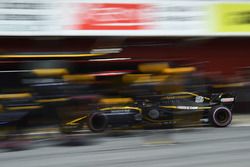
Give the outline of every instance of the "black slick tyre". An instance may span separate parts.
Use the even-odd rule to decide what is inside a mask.
[[[97,133],[102,132],[106,130],[108,125],[108,120],[106,116],[102,113],[98,112],[95,112],[91,114],[90,115],[87,122],[88,128],[93,132]]]
[[[230,109],[224,106],[220,105],[218,106],[216,106],[212,108],[209,114],[209,121],[212,126],[219,127],[225,127],[229,125],[230,123],[231,125],[232,117],[232,113]]]

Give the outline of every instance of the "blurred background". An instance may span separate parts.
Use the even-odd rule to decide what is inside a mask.
[[[209,95],[216,93],[230,93],[236,97],[233,112],[236,118],[233,124],[248,126],[249,122],[250,86],[250,49],[249,45],[250,39],[250,1],[220,0],[207,0],[203,1],[195,0],[129,0],[125,2],[120,0],[42,0],[0,0],[0,108],[1,148],[25,148],[34,141],[42,145],[40,141],[85,141],[86,138],[92,141],[100,136],[85,134],[79,138],[71,134],[67,134],[71,129],[78,130],[86,126],[82,121],[86,119],[89,113],[100,107],[103,98],[131,98],[135,99],[140,96],[155,95],[178,92],[190,92]],[[143,136],[144,132],[133,133],[130,143],[121,147],[128,148],[135,146],[130,144],[142,138],[148,141],[153,136],[154,143],[166,144],[185,141],[193,141],[200,137],[198,132],[187,133],[187,139],[182,132],[174,140],[164,132],[157,135],[153,132],[147,132],[148,137]],[[225,130],[229,138],[248,133],[247,129],[234,129],[229,126],[229,130]],[[223,130],[216,131],[209,129],[207,134],[223,136]],[[0,156],[6,166],[16,162],[5,161],[6,155]],[[250,136],[244,136],[239,141],[246,142]],[[120,147],[119,143],[122,139],[118,138],[114,148]],[[98,166],[98,162],[92,162],[88,165]],[[231,139],[221,137],[221,141],[226,141]],[[206,138],[205,133],[201,132],[201,138]],[[187,160],[191,165],[196,159]],[[168,142],[158,142],[159,138]],[[247,165],[243,159],[242,166]],[[220,161],[221,166],[227,164]],[[136,164],[140,167],[146,164]],[[246,149],[246,156],[250,151]],[[30,154],[26,157],[29,161]],[[101,139],[105,141],[105,136]],[[208,146],[210,141],[206,141]],[[129,161],[124,160],[124,164]],[[177,157],[181,154],[176,153]],[[97,146],[97,150],[101,149]]]

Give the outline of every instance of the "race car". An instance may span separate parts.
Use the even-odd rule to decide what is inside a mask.
[[[98,111],[92,113],[88,118],[88,127],[91,131],[96,132],[101,132],[107,129],[124,128],[132,128],[136,127],[145,128],[171,128],[202,123],[203,123],[217,127],[226,127],[231,123],[232,119],[232,112],[233,104],[235,100],[234,96],[222,93],[218,94],[213,94],[209,97],[199,95],[194,93],[188,92],[177,92],[175,93],[170,93],[165,95],[155,96],[157,95],[152,96],[137,98],[132,104],[132,100],[130,99],[129,103],[123,104],[100,108]],[[114,99],[106,99],[106,102],[110,101],[114,101]]]

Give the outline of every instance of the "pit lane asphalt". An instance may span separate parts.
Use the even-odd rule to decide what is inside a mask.
[[[102,136],[89,137],[79,136],[76,139],[87,142],[80,146],[59,145],[54,142],[49,142],[42,147],[37,147],[29,150],[10,152],[0,152],[0,166],[3,167],[93,167],[148,167],[146,166],[155,167],[161,166],[176,167],[185,167],[189,166],[196,167],[218,166],[223,167],[249,167],[250,159],[250,127],[246,126],[232,126],[227,128],[193,128],[170,130],[159,130],[151,131],[131,132],[124,134],[106,134]],[[91,142],[86,141],[91,140]]]

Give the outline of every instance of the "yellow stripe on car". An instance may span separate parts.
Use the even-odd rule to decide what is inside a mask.
[[[83,120],[87,118],[87,116],[83,116],[83,117],[78,118],[71,121],[65,124],[68,125],[76,125],[78,121],[79,121]]]
[[[176,106],[159,106],[162,108],[172,109],[176,109],[178,107]]]
[[[198,96],[200,95],[190,92],[177,92],[175,93],[169,93],[172,95],[181,95],[185,94],[194,96]],[[203,99],[210,100],[210,98],[202,96],[203,97],[205,98]]]
[[[192,95],[181,95],[179,96],[167,96],[160,99],[166,100],[175,99],[181,99],[193,97]]]

